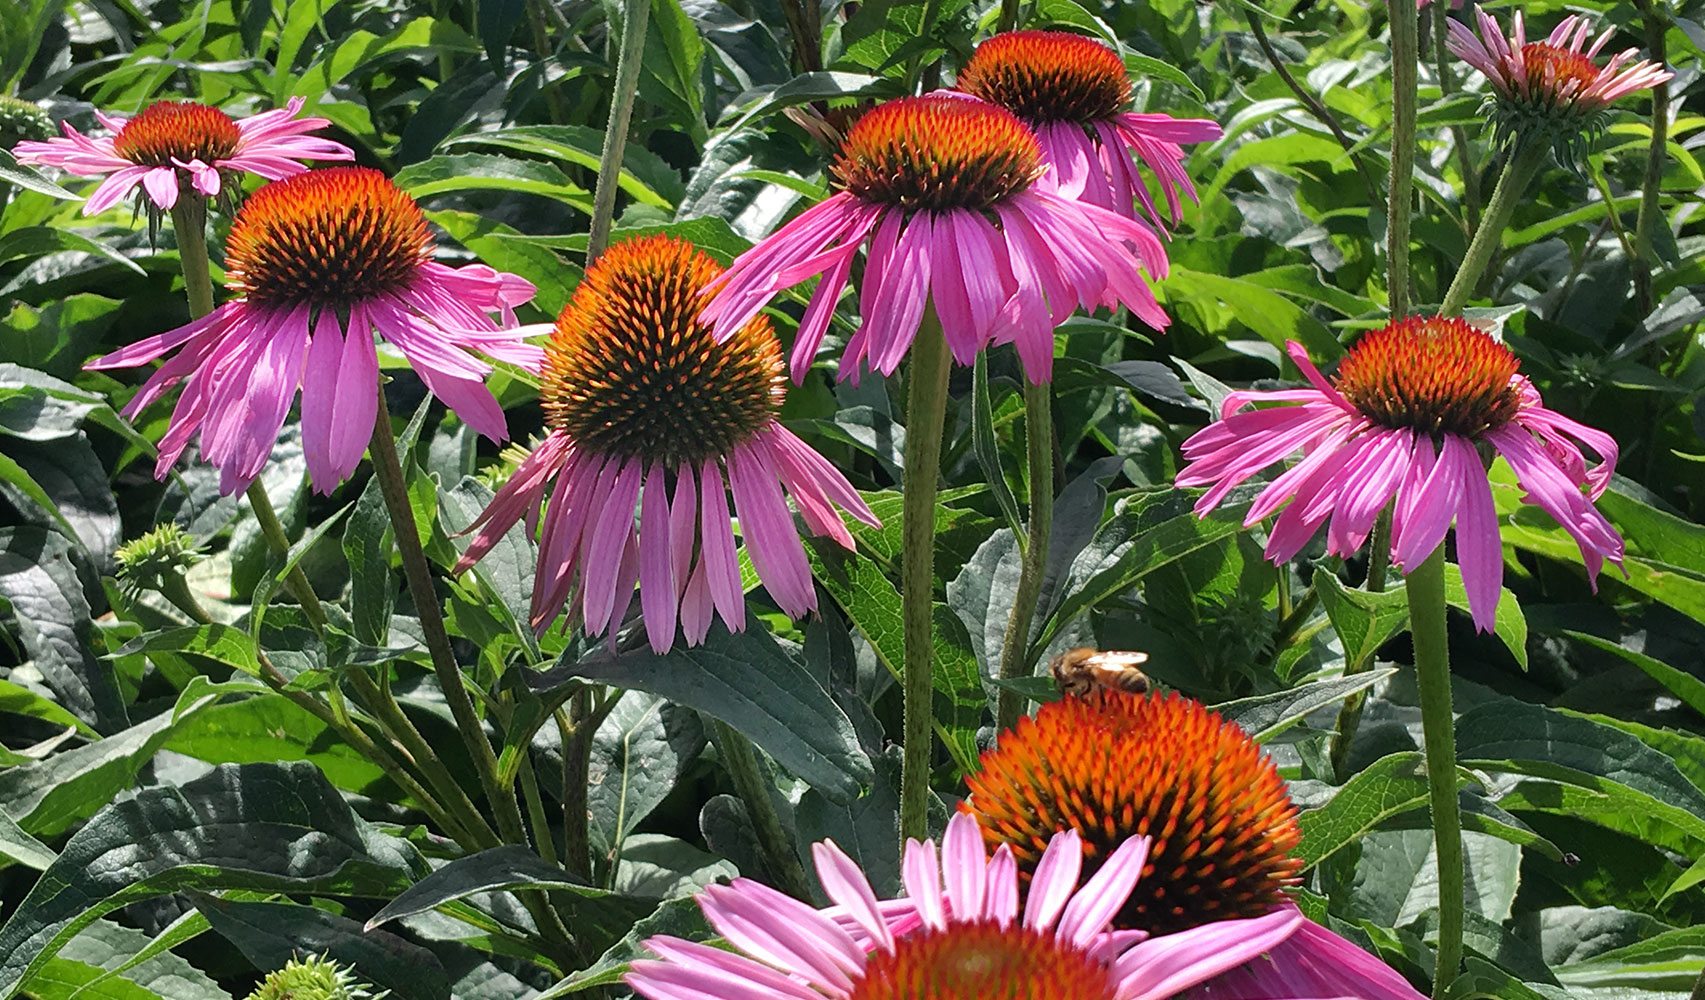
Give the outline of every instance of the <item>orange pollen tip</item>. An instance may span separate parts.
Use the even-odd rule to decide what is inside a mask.
[[[1521,50],[1529,88],[1539,90],[1556,90],[1569,83],[1575,83],[1577,91],[1593,84],[1601,72],[1585,54],[1542,42],[1525,44]]]
[[[1127,109],[1133,92],[1124,62],[1112,48],[1094,39],[1070,33],[1050,31],[1017,31],[998,35],[979,45],[957,78],[958,89],[1009,109],[1026,121],[1038,123],[1063,122],[1089,123],[1109,119]]]
[[[174,159],[185,162],[197,160],[209,165],[232,155],[240,142],[241,134],[234,120],[219,109],[196,102],[163,101],[153,104],[126,122],[113,139],[114,152],[119,157],[139,165],[155,167],[172,167]]]
[[[982,755],[982,770],[966,780],[971,794],[959,808],[978,817],[990,850],[1006,843],[1015,856],[1025,886],[1056,830],[1075,829],[1084,840],[1086,881],[1112,851],[1129,838],[1145,834],[1153,838],[1147,863],[1133,894],[1114,919],[1114,926],[1165,934],[1224,919],[1260,916],[1284,901],[1283,890],[1297,882],[1302,860],[1290,856],[1300,840],[1296,809],[1275,766],[1247,734],[1197,702],[1178,696],[1139,695],[1099,688],[1087,695],[1051,702],[1001,736],[998,746]]]
[[[405,287],[430,257],[431,242],[425,218],[413,199],[377,170],[361,167],[335,167],[306,172],[264,185],[244,203],[233,224],[227,242],[226,267],[231,287],[260,304],[345,306]]]
[[[1450,433],[1472,438],[1510,421],[1518,409],[1520,394],[1513,381],[1520,365],[1510,350],[1488,334],[1459,318],[1417,316],[1399,320],[1361,337],[1343,358],[1333,384],[1361,413],[1383,426],[1415,429],[1429,434]]]
[[[849,1000],[1051,1000],[1106,1000],[1114,995],[1114,983],[1109,967],[1062,941],[1015,925],[1003,928],[991,922],[952,924],[940,931],[920,930],[897,941],[893,952],[876,950],[849,995]]]
[[[929,95],[892,100],[866,113],[849,130],[831,170],[838,183],[862,199],[911,209],[984,209],[1027,188],[1041,174],[1041,148],[1032,132],[1007,109],[972,99],[943,95]]]
[[[721,345],[698,316],[704,302],[701,293],[724,269],[688,242],[665,234],[628,240],[611,247],[588,269],[557,321],[549,344],[540,389],[547,420],[582,447],[602,454],[644,458],[672,468],[726,455],[737,445],[773,422],[786,396],[786,373],[780,346],[767,319],[758,316]]]

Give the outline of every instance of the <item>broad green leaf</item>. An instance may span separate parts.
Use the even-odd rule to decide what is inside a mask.
[[[1346,665],[1354,667],[1370,662],[1378,648],[1408,626],[1407,600],[1401,591],[1375,592],[1346,588],[1333,573],[1322,567],[1316,567],[1313,579],[1315,589],[1344,649]]]
[[[548,163],[491,154],[462,153],[435,156],[405,168],[395,176],[396,185],[418,199],[442,193],[484,190],[540,195],[560,201],[589,215],[591,211],[591,192],[571,180],[560,168]]]
[[[463,145],[499,146],[521,152],[558,159],[582,168],[595,170],[601,162],[603,131],[584,126],[530,125],[493,130],[456,137],[444,145],[448,149]],[[636,201],[662,209],[672,209],[685,190],[677,172],[659,157],[642,146],[629,145],[624,148],[624,166],[619,182],[621,190]]]
[[[570,667],[569,675],[592,681],[649,692],[721,719],[751,739],[781,766],[839,801],[853,797],[873,779],[872,763],[859,746],[849,719],[791,652],[759,629],[730,634],[717,625],[701,647],[677,647],[665,656],[639,650],[617,656],[595,654]]]
[[[991,394],[988,375],[986,352],[979,352],[974,360],[973,371],[973,446],[978,462],[1009,528],[1015,533],[1024,531],[1025,521],[1006,478],[998,449],[993,423]]]
[[[575,973],[537,996],[533,1000],[553,1000],[598,987],[619,985],[630,961],[645,954],[641,943],[652,936],[665,934],[690,940],[705,940],[711,934],[697,902],[689,897],[666,901],[650,915],[634,924],[630,931],[587,968]]]
[[[144,273],[141,267],[129,258],[103,244],[66,229],[44,226],[35,226],[13,230],[0,236],[0,264],[24,257],[36,257],[58,252],[84,252],[112,261],[139,275]]]
[[[167,951],[148,955],[150,938],[141,932],[106,920],[99,920],[85,928],[54,958],[28,979],[24,991],[38,1000],[231,1000],[230,996],[203,972],[184,959]]]
[[[424,871],[424,863],[407,842],[379,833],[357,816],[314,767],[305,764],[223,766],[180,787],[152,787],[106,807],[70,839],[62,853],[0,929],[0,999],[15,996],[23,980],[52,958],[83,928],[113,910],[138,901],[191,888],[391,896]]]
[[[0,808],[0,857],[39,871],[45,870],[57,857],[56,852],[23,830],[10,814]]]
[[[91,610],[72,558],[71,544],[61,534],[27,526],[0,530],[0,596],[10,603],[14,626],[45,686],[74,714],[105,732],[123,728],[126,716],[112,667],[97,657],[92,648]]]
[[[1354,675],[1311,682],[1288,690],[1231,701],[1212,706],[1222,717],[1241,726],[1256,742],[1266,742],[1314,712],[1343,701],[1357,692],[1366,690],[1396,673],[1394,667],[1363,671]]]
[[[1693,675],[1654,658],[1593,634],[1565,629],[1564,634],[1601,650],[1620,657],[1638,668],[1660,684],[1696,712],[1705,715],[1705,682]]]
[[[1301,342],[1316,362],[1322,364],[1335,359],[1344,352],[1335,335],[1324,324],[1280,293],[1240,278],[1173,267],[1168,278],[1169,295],[1173,297],[1203,297],[1223,302],[1238,320],[1257,335],[1282,351],[1288,341]]]
[[[621,698],[595,733],[589,762],[587,800],[592,836],[596,844],[613,853],[618,853],[625,838],[660,805],[689,770],[705,745],[705,730],[697,713],[652,695],[632,691]]]

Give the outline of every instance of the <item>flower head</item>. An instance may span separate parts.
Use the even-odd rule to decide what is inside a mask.
[[[0,94],[0,148],[9,150],[21,140],[38,141],[46,139],[52,134],[53,121],[40,106],[32,102],[8,95]]]
[[[479,432],[499,442],[507,438],[505,416],[482,382],[492,366],[474,353],[536,369],[544,357],[513,328],[513,309],[532,298],[532,284],[481,265],[451,268],[430,261],[431,238],[418,205],[375,169],[340,167],[305,173],[264,186],[246,202],[231,226],[225,265],[236,298],[184,327],[144,339],[88,365],[96,369],[133,367],[182,348],[153,374],[124,411],[132,415],[181,382],[184,387],[161,445],[156,474],[163,478],[192,438],[200,435],[202,456],[221,469],[221,490],[228,494],[247,487],[265,463],[299,386],[302,391],[302,430],[306,463],[315,488],[328,493],[358,466],[378,413],[378,363],[372,334],[376,332],[406,357],[429,390]]]
[[[1502,578],[1500,535],[1487,473],[1478,448],[1487,446],[1507,460],[1531,501],[1552,516],[1576,541],[1591,580],[1607,558],[1621,565],[1623,540],[1592,504],[1607,488],[1619,451],[1613,438],[1547,408],[1507,347],[1459,318],[1410,317],[1363,336],[1344,358],[1330,383],[1294,341],[1288,351],[1309,380],[1310,388],[1265,392],[1233,392],[1223,402],[1221,420],[1190,437],[1182,447],[1189,464],[1176,479],[1178,486],[1211,486],[1195,507],[1200,515],[1218,505],[1233,488],[1298,450],[1306,456],[1264,488],[1245,517],[1250,527],[1285,506],[1269,536],[1265,554],[1276,563],[1292,559],[1330,518],[1326,544],[1331,555],[1351,555],[1364,543],[1380,511],[1394,500],[1391,560],[1405,571],[1416,566],[1442,544],[1454,518],[1457,554],[1473,619],[1480,630],[1492,629]],[[1294,404],[1242,412],[1246,405],[1263,402]],[[1589,468],[1580,445],[1596,452],[1600,463]]]
[[[1185,933],[1158,937],[1110,930],[1109,922],[1144,870],[1148,841],[1137,837],[1118,846],[1094,875],[1079,885],[1084,850],[1076,831],[1059,832],[1047,847],[1022,908],[1014,856],[1005,847],[988,856],[975,818],[961,814],[950,822],[939,851],[932,842],[907,841],[903,868],[904,898],[880,901],[857,865],[830,841],[814,845],[814,860],[821,884],[835,905],[820,910],[745,878],[706,890],[698,899],[712,927],[737,949],[731,952],[666,936],[644,942],[658,959],[634,962],[626,981],[642,996],[654,1000],[765,997],[895,1000],[1162,1000],[1254,958],[1292,933],[1301,918],[1292,911],[1252,920],[1225,921]]]
[[[1165,250],[1147,225],[1092,205],[1073,203],[1041,184],[1044,154],[1035,136],[1010,111],[960,95],[937,94],[891,101],[868,112],[851,127],[830,170],[843,190],[800,215],[741,257],[709,287],[702,315],[720,342],[734,336],[782,289],[821,274],[801,322],[790,360],[795,379],[802,379],[824,338],[835,304],[848,284],[856,251],[869,245],[859,297],[863,322],[845,347],[840,376],[854,376],[862,365],[888,375],[899,366],[931,306],[957,361],[966,365],[991,344],[1015,343],[1032,382],[1050,378],[1056,326],[1078,308],[1124,305],[1156,329],[1168,323],[1147,283],[1166,272]]]
[[[1663,83],[1674,75],[1660,64],[1645,60],[1630,62],[1637,50],[1623,50],[1601,67],[1593,61],[1613,33],[1608,28],[1587,46],[1591,22],[1581,15],[1567,15],[1543,41],[1527,42],[1521,11],[1515,12],[1512,36],[1506,39],[1496,21],[1481,9],[1476,11],[1479,36],[1457,20],[1448,20],[1450,50],[1484,74],[1495,92],[1489,103],[1497,140],[1504,143],[1525,140],[1551,142],[1566,165],[1578,159],[1583,141],[1605,128],[1607,107],[1621,97]]]
[[[1158,226],[1177,221],[1181,212],[1180,191],[1194,200],[1196,191],[1183,165],[1183,143],[1210,141],[1223,134],[1219,124],[1206,119],[1177,119],[1165,114],[1140,114],[1129,111],[1133,89],[1124,63],[1116,51],[1096,39],[1065,32],[1031,30],[1001,33],[980,44],[956,79],[958,90],[1010,110],[1034,130],[1049,168],[1042,180],[1062,195],[1130,216],[1139,201],[1146,216]],[[1153,172],[1168,205],[1164,220],[1137,165],[1138,160]]]
[[[128,120],[97,112],[96,116],[113,134],[109,137],[87,137],[68,123],[62,123],[63,136],[40,142],[20,142],[15,150],[18,160],[57,167],[83,177],[107,176],[84,205],[84,214],[96,214],[112,207],[140,185],[146,195],[151,217],[174,207],[184,191],[213,198],[229,190],[238,174],[251,173],[272,181],[305,171],[304,160],[351,160],[354,153],[345,145],[311,135],[331,123],[325,118],[297,118],[305,103],[297,96],[284,107],[238,120],[209,105],[187,101],[156,102]]]
[[[164,522],[137,538],[123,544],[115,552],[120,588],[128,594],[135,595],[147,591],[161,591],[202,560],[201,545],[195,537],[175,522]]]
[[[358,981],[353,969],[345,968],[328,958],[311,956],[305,959],[290,959],[284,967],[269,974],[247,1000],[380,1000],[389,995],[389,991],[377,993]]]
[[[616,244],[589,269],[557,321],[544,362],[541,395],[550,431],[468,530],[478,532],[457,567],[470,568],[523,515],[532,526],[549,492],[542,528],[531,624],[542,631],[571,603],[588,634],[599,635],[619,624],[637,582],[649,644],[660,653],[672,648],[678,622],[691,646],[707,636],[713,611],[733,630],[744,627],[744,604],[731,524],[730,491],[747,551],[771,598],[793,618],[815,609],[815,592],[806,555],[783,492],[791,497],[808,527],[850,548],[853,542],[835,506],[870,524],[877,523],[863,500],[836,469],[776,420],[787,389],[780,348],[766,319],[754,318],[721,343],[697,316],[700,293],[721,272],[718,264],[683,240],[659,235]]]
[[[1295,883],[1303,862],[1292,855],[1300,840],[1297,812],[1275,767],[1248,734],[1197,703],[1179,696],[1141,695],[1099,688],[1088,695],[1051,702],[1007,732],[983,755],[981,771],[967,779],[970,795],[959,808],[979,820],[986,846],[1011,855],[1032,900],[1054,876],[1049,855],[1061,829],[1077,836],[1084,856],[1083,873],[1098,879],[1131,837],[1150,842],[1140,879],[1121,905],[1109,911],[1113,930],[1165,935],[1151,941],[1166,941],[1288,915],[1295,918],[1259,958],[1245,959],[1185,995],[1220,1000],[1353,996],[1371,1000],[1419,1000],[1419,995],[1391,968],[1324,928],[1302,919],[1283,891]]]

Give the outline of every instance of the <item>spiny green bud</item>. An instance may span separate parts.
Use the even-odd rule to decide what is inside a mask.
[[[269,974],[247,1000],[382,1000],[389,992],[374,993],[370,987],[355,980],[353,969],[347,969],[325,957],[311,956],[303,960],[291,959],[284,967]]]
[[[474,477],[477,481],[494,491],[501,488],[509,480],[538,444],[538,439],[534,440],[527,444],[512,442],[501,450],[495,463],[480,470]]]
[[[199,544],[192,535],[175,523],[164,523],[120,547],[115,554],[119,567],[118,577],[122,585],[133,590],[159,590],[164,581],[178,577],[200,560]]]
[[[45,111],[32,102],[5,95],[0,95],[0,148],[9,149],[20,140],[46,140],[54,134],[53,120]]]

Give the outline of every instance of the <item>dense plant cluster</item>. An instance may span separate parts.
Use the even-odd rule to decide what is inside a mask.
[[[793,1000],[1438,998],[1700,1000],[1705,991],[1705,269],[1697,89],[1705,37],[1698,2],[1288,4],[1012,0],[8,0],[0,9],[0,954],[0,1000],[554,1000],[562,997]]]

